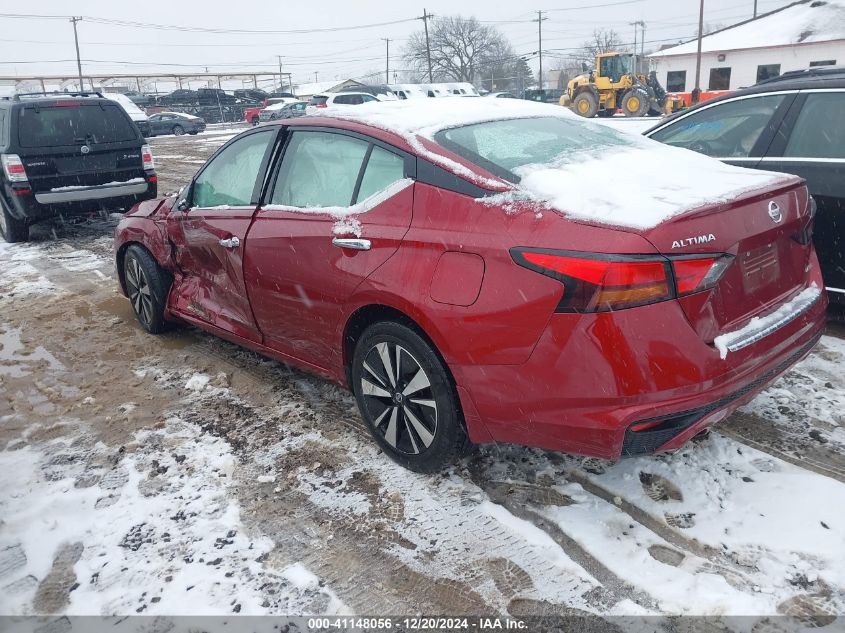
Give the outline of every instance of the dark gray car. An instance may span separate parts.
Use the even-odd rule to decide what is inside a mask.
[[[738,166],[789,173],[804,178],[817,206],[813,237],[831,304],[845,305],[845,114],[845,68],[813,68],[808,70],[792,72],[716,99],[706,101],[691,109],[680,112],[647,131],[645,135],[664,143],[693,150]]]
[[[170,134],[181,135],[186,133],[191,134],[198,134],[206,129],[206,122],[201,118],[182,113],[170,112],[162,112],[149,116],[150,131],[153,136]]]

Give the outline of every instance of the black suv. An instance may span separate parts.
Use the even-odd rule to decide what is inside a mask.
[[[62,93],[54,95],[18,95],[0,100],[0,231],[7,242],[27,241],[31,224],[48,218],[82,214],[100,210],[125,210],[138,202],[157,197],[157,181],[151,150],[135,125],[120,105],[95,93]]]
[[[734,165],[794,174],[804,178],[817,206],[814,241],[831,303],[845,306],[845,67],[819,67],[790,72],[716,99],[705,101],[690,109],[679,112],[644,133],[657,141],[693,150]]]

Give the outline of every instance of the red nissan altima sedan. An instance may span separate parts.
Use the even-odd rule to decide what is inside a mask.
[[[609,459],[675,449],[752,398],[811,350],[823,330],[826,301],[812,238],[814,205],[800,178],[739,168],[586,121],[556,106],[507,100],[459,99],[380,103],[253,128],[223,145],[178,195],[136,205],[116,229],[115,251],[120,283],[144,328],[155,334],[169,321],[186,322],[271,357],[321,375],[350,388],[377,442],[397,463],[427,473],[448,464],[472,443],[507,442]]]

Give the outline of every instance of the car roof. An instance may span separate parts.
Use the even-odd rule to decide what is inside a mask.
[[[845,88],[845,67],[837,66],[835,67],[820,67],[788,72],[746,88],[742,88],[718,97],[700,102],[693,107],[681,110],[663,119],[647,130],[642,133],[646,135],[654,130],[674,120],[706,106],[743,96],[783,91],[828,88]]]

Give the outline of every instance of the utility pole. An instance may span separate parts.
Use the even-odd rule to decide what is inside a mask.
[[[549,19],[543,17],[544,10],[537,10],[538,20],[534,20],[538,23],[538,46],[539,68],[539,85],[541,91],[544,87],[543,68],[542,61],[542,21]]]
[[[699,25],[698,31],[696,63],[695,80],[695,94],[692,100],[693,103],[697,103],[699,99],[701,90],[700,85],[701,58],[704,16],[704,0],[700,0]]]
[[[279,92],[283,92],[283,84],[282,61],[282,57],[281,55],[277,55],[278,62],[279,66]]]
[[[84,91],[81,62],[80,55],[78,37],[77,26],[77,22],[82,20],[82,17],[71,17],[70,20],[73,25],[75,44],[77,65],[78,69],[78,75],[79,81],[80,91]]]
[[[382,38],[386,43],[386,75],[385,73],[386,84],[390,84],[389,63],[389,44],[391,40],[388,38]]]
[[[427,63],[428,71],[429,83],[433,83],[433,79],[431,59],[430,42],[429,37],[428,24],[428,20],[434,16],[427,13],[426,9],[424,9],[424,13],[421,19],[424,21],[424,25],[426,44]]]
[[[314,78],[315,83],[318,83],[318,71],[314,71]]]
[[[753,17],[755,19],[757,18],[757,14],[758,0],[754,0],[754,4]]]
[[[635,75],[638,74],[638,70],[637,41],[637,27],[639,26],[643,29],[642,33],[643,35],[642,40],[644,40],[644,35],[645,23],[641,20],[639,20],[628,24],[634,27],[634,47],[633,45],[634,58],[633,71]],[[644,54],[644,41],[641,41],[640,44],[642,53],[640,56],[640,61]]]

